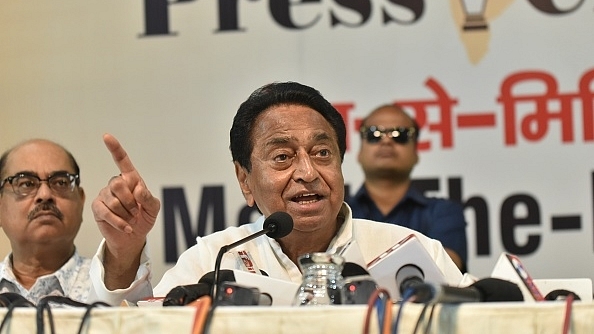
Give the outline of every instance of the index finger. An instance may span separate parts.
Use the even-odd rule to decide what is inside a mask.
[[[103,139],[106,146],[110,152],[112,156],[113,160],[118,168],[122,174],[136,172],[135,168],[127,153],[119,142],[115,137],[110,134],[104,134]]]

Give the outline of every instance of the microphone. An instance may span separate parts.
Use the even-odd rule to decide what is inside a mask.
[[[163,301],[162,306],[181,306],[186,305],[196,300],[201,297],[209,294],[211,290],[211,285],[204,283],[196,283],[198,284],[184,285],[175,287],[168,292]]]
[[[217,300],[216,298],[221,281],[219,273],[223,255],[231,249],[258,237],[265,234],[271,238],[281,238],[289,234],[293,228],[293,219],[287,212],[275,212],[266,218],[263,224],[263,229],[238,241],[221,247],[216,257],[212,287],[211,292],[213,303]]]
[[[481,301],[486,302],[500,302],[525,301],[521,290],[517,284],[507,280],[492,277],[482,279],[472,284],[471,287],[475,288],[481,293]]]
[[[162,305],[165,306],[181,306],[189,304],[201,297],[206,295],[210,295],[214,281],[214,273],[212,270],[201,277],[198,283],[194,284],[178,286],[170,290],[164,299]],[[219,274],[221,282],[228,282],[231,284],[236,281],[235,275],[233,270],[224,269],[226,270],[220,270]],[[258,305],[270,305],[271,301],[271,297],[256,295],[259,298]],[[269,276],[265,271],[259,270],[263,276]],[[231,298],[227,296],[225,300],[235,302]],[[248,305],[246,301],[241,305]],[[270,298],[270,303],[266,300]]]
[[[221,285],[221,290],[217,298],[217,303],[221,305],[242,306],[251,306],[255,305],[264,306],[270,306],[272,303],[272,297],[267,293],[260,293],[259,289],[254,287],[250,287],[233,282],[225,281]]]
[[[260,293],[259,289],[254,287],[250,287],[235,282],[237,281],[234,270],[224,269],[219,272],[221,292],[218,294],[216,302],[220,305],[244,306],[257,305],[270,306],[272,303],[272,297],[266,293]],[[214,276],[214,272],[209,272],[202,277],[199,281],[199,284],[206,284],[211,289],[215,282]],[[260,270],[262,276],[268,276],[268,274],[264,271]]]
[[[163,301],[163,306],[182,306],[190,303],[205,295],[210,295],[214,281],[213,277],[215,273],[211,271],[201,277],[198,283],[194,284],[177,286],[168,292]],[[235,277],[232,270],[221,270],[220,275],[222,281],[235,281]]]
[[[396,272],[395,276],[397,288],[399,289],[401,295],[409,288],[415,287],[420,284],[424,284],[424,274],[422,270],[417,266],[413,264],[407,264],[403,266]]]
[[[358,276],[370,276],[370,274],[368,271],[358,264],[353,262],[345,262],[343,266],[343,268],[341,274],[344,278]]]
[[[345,262],[343,266],[342,275],[344,279],[343,291],[344,297],[342,304],[367,304],[371,296],[378,287],[377,283],[372,278],[368,271],[358,264],[351,262]]]
[[[425,283],[419,284],[409,288],[412,293],[413,298],[413,302],[430,304],[441,303],[485,302],[522,301],[524,300],[521,290],[515,283],[509,281],[496,278],[486,278],[478,281],[467,287],[455,287],[443,285],[434,285]]]

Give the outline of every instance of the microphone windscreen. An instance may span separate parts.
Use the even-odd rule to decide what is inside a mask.
[[[272,214],[266,218],[263,224],[264,229],[271,229],[266,235],[272,238],[281,238],[287,235],[292,231],[293,227],[293,219],[288,213],[279,211]]]
[[[397,287],[402,295],[407,289],[408,289],[424,283],[424,274],[422,270],[417,266],[413,264],[406,264],[399,269],[396,273],[395,278]]]
[[[176,306],[185,305],[205,295],[210,295],[212,287],[214,283],[214,271],[211,271],[202,276],[197,284],[186,285],[178,286],[169,291],[163,302],[163,306]],[[235,282],[235,276],[233,270],[224,269],[226,270],[220,270],[219,275],[221,282]]]
[[[562,300],[566,300],[569,295],[571,294],[574,296],[574,300],[581,300],[579,296],[575,293],[571,291],[564,289],[556,289],[551,291],[545,295],[545,300],[549,301]]]
[[[235,276],[233,270],[227,269],[223,269],[219,271],[219,282],[226,282],[224,281],[234,282],[236,281]],[[202,276],[199,280],[199,283],[205,283],[211,286],[214,284],[214,271],[210,271]]]
[[[209,295],[211,290],[211,284],[203,283],[196,283],[198,284],[186,285],[178,286],[170,290],[168,294],[165,297],[162,304],[164,306],[181,306],[186,305],[205,295]]]
[[[471,285],[479,291],[481,295],[481,300],[485,302],[500,302],[523,301],[524,299],[522,292],[518,286],[518,285],[510,281],[491,277],[479,280]]]
[[[370,275],[368,271],[361,266],[355,263],[351,262],[345,262],[343,266],[342,273],[342,275],[344,278],[356,276],[363,276],[367,275],[368,276]]]

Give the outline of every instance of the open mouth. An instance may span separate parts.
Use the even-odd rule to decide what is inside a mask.
[[[299,204],[307,204],[316,202],[322,199],[323,197],[317,194],[313,193],[308,193],[310,194],[303,194],[292,198],[292,202],[293,201]]]

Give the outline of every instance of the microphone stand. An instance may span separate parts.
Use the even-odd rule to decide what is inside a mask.
[[[231,249],[265,234],[272,238],[281,238],[289,234],[293,228],[293,221],[290,215],[284,212],[276,212],[265,219],[262,230],[233,243],[221,247],[217,255],[215,262],[215,267],[213,275],[213,284],[211,292],[212,303],[206,318],[205,324],[203,330],[203,334],[208,334],[210,331],[210,327],[215,309],[217,306],[217,297],[220,285],[220,269],[223,255]]]
[[[218,291],[220,284],[220,270],[222,258],[225,253],[234,248],[253,239],[270,232],[276,230],[276,224],[272,223],[266,228],[258,232],[248,236],[240,240],[230,244],[221,247],[217,255],[215,262],[215,267],[213,277],[213,285],[211,289],[211,293],[213,305],[216,303],[216,299]]]

